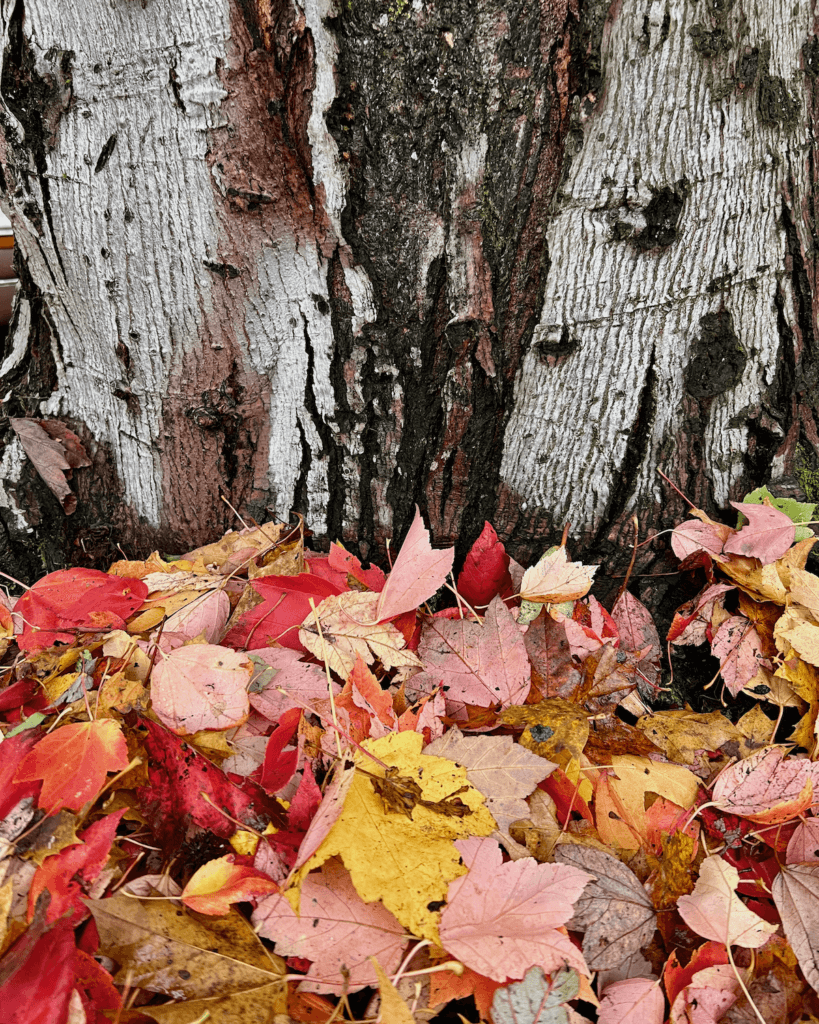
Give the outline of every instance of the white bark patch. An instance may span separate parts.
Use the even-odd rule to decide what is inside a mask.
[[[479,214],[481,199],[480,191],[483,181],[488,142],[486,134],[482,132],[475,141],[466,141],[454,157],[450,192],[452,215],[452,223],[446,245],[448,261],[448,300],[452,316],[450,324],[471,320],[491,320],[492,309],[491,276],[483,254],[482,237]]]
[[[715,60],[695,53],[696,23],[710,20],[701,5],[685,0],[652,5],[644,33],[645,5],[625,0],[611,24],[603,46],[605,92],[585,126],[582,147],[574,158],[547,232],[551,266],[539,326],[519,372],[501,472],[508,484],[561,523],[568,520],[576,531],[596,527],[604,517],[628,447],[649,431],[648,447],[628,502],[660,498],[656,471],[659,445],[680,430],[685,369],[703,317],[726,309],[747,360],[739,381],[712,400],[704,444],[705,465],[718,503],[724,504],[741,473],[747,431],[743,423],[775,372],[780,342],[774,298],[778,280],[785,297],[786,316],[793,321],[790,278],[783,272],[786,240],[781,220],[782,183],[792,174],[796,210],[808,188],[802,152],[809,146],[799,54],[812,22],[811,3],[798,0],[786,9],[770,0],[732,8],[725,28],[733,49]],[[757,110],[759,83],[743,90],[729,85],[747,48],[769,46],[768,74],[781,77],[796,105],[793,125],[763,123]],[[682,182],[687,190],[674,241],[642,252],[637,241],[646,224],[645,207],[659,191]],[[657,379],[653,419],[631,436],[651,363]]]
[[[45,222],[40,238],[23,213],[26,194],[11,197],[11,215],[17,239],[35,283],[45,295],[60,341],[58,412],[84,420],[94,437],[111,450],[127,502],[151,525],[159,526],[162,507],[161,441],[158,436],[162,402],[173,368],[199,344],[203,307],[209,303],[210,276],[201,263],[218,244],[218,227],[206,162],[207,130],[219,123],[218,105],[224,94],[216,73],[216,60],[225,56],[229,32],[227,0],[193,0],[187,3],[110,3],[106,0],[27,0],[23,27],[41,73],[54,73],[63,51],[73,51],[70,74],[73,104],[56,122],[54,147],[46,156],[50,202],[44,204],[36,173],[27,178],[39,207],[50,206],[51,224]],[[127,402],[112,393],[118,388],[136,400]],[[127,347],[130,370],[116,351]]]
[[[15,492],[15,485],[20,481],[27,458],[17,435],[13,434],[0,454],[0,480],[2,484],[0,488],[0,508],[6,508],[12,516],[18,530],[22,533],[28,533],[32,532],[25,515],[25,511],[18,501]]]

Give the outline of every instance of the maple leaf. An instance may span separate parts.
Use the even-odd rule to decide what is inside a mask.
[[[717,780],[712,791],[713,803],[720,809],[762,824],[775,824],[790,820],[811,805],[814,789],[814,767],[812,762],[796,757],[787,758],[782,747],[767,747],[756,752],[726,769]]]
[[[531,670],[523,637],[513,617],[500,598],[495,596],[488,609],[483,624],[461,619],[432,619],[424,627],[418,647],[418,653],[427,670],[442,680],[447,702],[461,702],[472,706],[487,707],[499,704],[503,707],[524,703],[531,685]]]
[[[567,1024],[576,1017],[569,1017],[569,1011],[565,1004],[579,993],[579,979],[577,973],[568,966],[548,978],[540,966],[532,966],[522,980],[498,990],[493,997],[491,1014],[494,1024]]]
[[[471,835],[489,835],[495,828],[494,820],[484,806],[483,795],[467,784],[466,771],[449,760],[421,754],[423,738],[415,732],[403,732],[364,742],[363,747],[419,785],[424,803],[416,803],[410,814],[386,812],[384,803],[374,788],[370,775],[385,777],[384,770],[364,754],[356,751],[355,763],[369,773],[356,772],[341,813],[314,855],[299,870],[296,881],[334,856],[341,856],[356,888],[366,903],[379,898],[410,933],[438,942],[437,928],[438,908],[444,900],[449,882],[465,872],[453,840]],[[470,812],[461,818],[436,812],[428,805],[445,800],[455,793]]]
[[[708,637],[708,631],[715,606],[719,603],[720,608],[726,594],[735,588],[727,584],[711,584],[690,601],[678,608],[667,634],[666,639],[677,646],[704,644]]]
[[[725,543],[734,532],[731,528],[714,522],[702,513],[703,519],[693,519],[685,521],[674,528],[671,535],[671,546],[675,555],[682,561],[699,552],[704,552],[713,559],[721,563],[727,561],[722,553]],[[693,514],[698,510],[692,510]]]
[[[222,646],[209,644],[195,644],[178,648],[155,663],[151,679],[151,693],[153,710],[162,723],[179,735],[191,735],[201,730],[223,730],[239,725],[248,718],[249,704],[247,690],[252,667],[247,655]]]
[[[426,754],[445,757],[467,768],[467,781],[486,796],[486,806],[496,821],[500,835],[507,841],[509,827],[512,822],[528,817],[529,809],[525,799],[557,766],[514,742],[512,736],[464,736],[457,727],[452,727],[444,736],[437,739],[423,749]]]
[[[104,783],[108,772],[124,770],[129,763],[126,743],[120,725],[111,718],[92,722],[68,724],[42,738],[23,758],[16,770],[13,781],[24,782],[42,779],[43,785],[38,801],[38,806],[52,816],[62,809],[78,810],[97,796]]]
[[[728,539],[723,548],[724,553],[757,558],[764,564],[772,563],[784,555],[794,542],[795,536],[794,522],[786,515],[777,509],[767,505],[745,504],[732,501],[731,505],[749,520],[736,534]]]
[[[428,532],[424,525],[419,510],[416,505],[415,516],[378,599],[376,619],[380,621],[391,619],[405,612],[413,611],[436,593],[451,571],[454,560],[454,548],[434,550],[431,546]]]
[[[249,656],[254,668],[250,686],[249,698],[252,708],[270,721],[277,721],[284,712],[296,707],[303,708],[305,703],[314,708],[328,702],[329,693],[327,678],[324,668],[302,661],[298,652],[281,648],[264,648],[254,650]],[[330,685],[334,694],[340,694],[341,688],[334,680]]]
[[[41,420],[9,417],[8,423],[18,436],[23,449],[40,476],[58,500],[67,516],[76,510],[77,498],[66,481],[71,478],[73,469],[92,465],[78,436],[57,420]]]
[[[819,818],[805,818],[800,824],[799,824],[788,842],[786,853],[786,864],[791,865],[801,863],[819,863]]]
[[[763,656],[760,638],[751,622],[743,615],[733,615],[723,621],[714,635],[711,648],[712,655],[720,660],[720,671],[732,696],[736,696],[759,672],[762,667],[770,668],[770,662]]]
[[[73,954],[76,950],[73,927],[69,922],[60,921],[38,934],[26,932],[15,942],[0,961],[0,1005],[3,1024],[63,1024],[68,1020],[69,1004],[74,984]]]
[[[338,543],[331,543],[328,564],[333,570],[346,573],[351,576],[360,583],[364,584],[369,590],[380,593],[383,589],[386,579],[384,572],[380,568],[373,566],[366,570],[362,568],[360,560]]]
[[[610,984],[604,989],[598,1014],[598,1024],[662,1024],[665,1014],[665,999],[657,982],[648,978],[637,977],[622,980]]]
[[[769,924],[742,903],[735,891],[739,880],[739,873],[721,857],[714,855],[706,858],[700,866],[700,873],[693,892],[678,899],[677,908],[680,915],[688,926],[697,934],[705,938],[724,943],[728,946],[739,945],[748,948],[757,948],[765,943],[777,929],[776,925]]]
[[[603,970],[615,968],[630,956],[648,943],[656,927],[656,915],[650,899],[632,871],[612,855],[591,847],[561,844],[554,851],[555,860],[589,872],[596,879],[589,883],[576,904],[573,919],[567,924],[570,929],[585,932],[582,949],[591,970]]]
[[[583,958],[565,934],[556,930],[571,918],[574,904],[593,876],[573,866],[561,864],[540,864],[530,858],[504,863],[498,844],[491,839],[468,839],[455,842],[468,869],[468,875],[456,879],[450,884],[439,928],[442,944],[447,951],[481,974],[497,981],[522,977],[535,959],[545,971],[550,972],[567,963],[583,974],[590,974]]]
[[[296,872],[315,854],[341,814],[346,800],[347,794],[356,776],[355,762],[351,758],[337,762],[330,783],[326,785],[321,802],[310,823],[303,838],[292,871]]]
[[[377,976],[380,999],[380,1015],[382,1020],[389,1021],[393,1024],[416,1024],[416,1019],[408,1006],[374,957],[371,957],[372,963]]]
[[[544,698],[556,697],[569,701],[573,699],[582,681],[582,675],[572,655],[572,647],[567,630],[572,620],[564,618],[557,620],[543,609],[530,625],[524,636],[526,651],[535,674],[533,679]]]
[[[258,935],[274,942],[279,953],[308,959],[312,963],[299,989],[314,992],[341,992],[345,984],[345,977],[349,977],[349,991],[356,991],[377,981],[370,957],[375,955],[388,971],[396,970],[407,940],[404,928],[389,910],[377,902],[365,903],[356,890],[346,869],[340,863],[331,860],[305,878],[301,888],[300,915],[295,913],[285,895],[268,896],[260,902],[251,919]]]
[[[321,660],[326,660],[330,668],[345,679],[353,669],[358,658],[371,665],[377,657],[385,668],[408,667],[423,667],[416,655],[407,650],[404,636],[392,622],[378,621],[379,594],[351,592],[329,597],[304,619],[299,630],[299,638],[304,647]]]
[[[525,571],[520,590],[522,599],[537,603],[560,603],[580,598],[586,595],[590,589],[597,566],[586,566],[579,562],[569,562],[565,546],[561,545],[553,552],[545,556],[534,566]]]
[[[669,1024],[718,1024],[736,1001],[741,990],[733,966],[718,964],[694,973],[689,984],[681,991],[672,1004]]]
[[[814,990],[819,992],[819,903],[819,864],[792,864],[783,868],[774,880],[771,890],[773,899],[780,916],[785,934],[797,958],[805,977]]]
[[[636,666],[639,671],[638,686],[648,684],[650,693],[652,684],[656,684],[660,674],[661,649],[659,636],[651,614],[645,606],[627,590],[619,597],[612,610],[611,617],[616,625],[620,640],[619,647],[623,650],[640,652],[640,658]]]
[[[166,635],[173,634],[187,640],[191,640],[203,634],[206,644],[216,644],[222,635],[230,614],[230,599],[224,589],[208,591],[167,617],[159,640],[160,644]]]
[[[647,824],[645,806],[646,794],[653,793],[672,801],[680,807],[687,808],[692,806],[697,795],[700,781],[689,769],[677,765],[667,764],[632,755],[616,755],[610,760],[617,777],[609,779],[609,785],[619,801],[627,819],[636,829],[640,838],[647,838]],[[630,842],[627,847],[634,848]]]
[[[512,590],[512,579],[509,571],[510,559],[491,524],[485,522],[481,533],[472,546],[466,556],[463,567],[457,579],[457,588],[461,596],[473,607],[486,607],[494,597]]]
[[[292,741],[298,729],[302,716],[301,709],[295,708],[284,713],[278,724],[269,737],[266,745],[264,761],[262,765],[260,781],[263,788],[270,793],[275,793],[284,788],[296,772],[299,760],[299,751],[296,749],[285,752],[284,748]]]
[[[741,743],[744,734],[720,712],[696,713],[687,709],[670,709],[656,711],[639,719],[637,725],[665,754],[670,761],[686,765],[694,764],[698,751],[718,751],[724,744],[732,742]]]
[[[279,891],[276,882],[249,866],[236,863],[235,855],[229,854],[223,857],[209,861],[197,869],[182,891],[180,899],[190,909],[206,915],[224,915],[229,912],[231,904],[258,898]]]

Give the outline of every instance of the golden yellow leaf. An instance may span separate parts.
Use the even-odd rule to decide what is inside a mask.
[[[127,625],[128,631],[132,634],[138,634],[152,629],[164,620],[166,614],[163,606],[159,605],[138,613],[130,619]]]
[[[792,602],[802,605],[819,620],[819,577],[807,571],[794,568],[790,570],[790,582],[789,591]]]
[[[798,542],[789,549],[784,556],[775,562],[779,576],[786,588],[790,588],[790,573],[793,568],[804,569],[813,546],[819,538],[815,536]]]
[[[553,552],[545,556],[535,565],[525,571],[521,585],[521,597],[525,600],[538,603],[553,603],[579,599],[588,593],[597,566],[586,566],[579,562],[569,562],[565,546],[560,546]]]
[[[637,721],[637,728],[644,732],[665,754],[673,762],[687,765],[695,763],[697,751],[718,751],[726,742],[742,740],[742,732],[720,712],[696,713],[689,709],[660,710]]]
[[[372,592],[345,592],[340,595],[327,597],[318,606],[315,613],[306,617],[299,631],[299,638],[302,644],[319,659],[326,660],[331,670],[346,679],[360,656],[365,663],[372,664],[377,657],[385,668],[396,668],[409,666],[421,668],[422,664],[415,654],[404,649],[406,644],[404,636],[391,622],[376,622],[379,594]],[[315,620],[317,615],[321,629]]]
[[[419,733],[403,732],[364,742],[364,747],[385,763],[398,769],[400,775],[413,777],[427,802],[440,802],[455,794],[471,811],[460,818],[437,812],[427,806],[416,805],[409,816],[399,812],[388,813],[369,775],[385,778],[385,770],[360,751],[355,754],[356,764],[370,775],[358,771],[347,794],[342,812],[313,857],[299,871],[294,881],[298,887],[306,874],[334,856],[341,856],[356,889],[366,903],[380,899],[410,933],[440,945],[437,929],[440,911],[434,908],[445,900],[449,883],[466,872],[454,843],[454,839],[490,835],[497,825],[484,804],[484,796],[468,783],[466,769],[447,759],[422,754],[423,738]],[[298,913],[298,898],[291,888],[286,895]]]
[[[754,599],[762,601],[771,601],[779,605],[785,605],[787,598],[787,591],[777,571],[776,562],[759,567],[755,559],[740,557],[733,557],[728,561],[720,564],[720,570],[728,576],[743,590]]]
[[[129,678],[126,672],[122,671],[107,678],[100,686],[98,690],[98,699],[95,705],[95,711],[96,717],[113,717],[112,710],[123,714],[133,709],[142,712],[148,709],[150,696],[148,689],[141,680]]]
[[[589,735],[588,717],[579,706],[559,698],[548,698],[534,705],[517,705],[504,709],[499,716],[499,723],[524,730],[519,740],[520,744],[538,755],[558,764],[574,782],[578,782],[581,756]]]
[[[379,964],[375,957],[370,957],[379,981],[379,989],[381,998],[380,1011],[381,1020],[390,1024],[415,1024],[415,1019],[411,1011]]]
[[[743,740],[737,753],[739,758],[743,759],[762,747],[768,746],[771,742],[771,736],[774,726],[772,720],[765,714],[760,705],[757,704],[737,721],[737,728],[742,732]]]
[[[663,848],[657,873],[653,881],[652,897],[656,910],[669,910],[676,905],[679,896],[691,893],[694,888],[694,881],[692,877],[692,860],[695,850],[695,840],[684,832],[678,831],[672,835],[664,836],[662,843]]]
[[[691,808],[696,797],[700,782],[699,778],[682,766],[652,761],[648,758],[631,755],[614,755],[611,760],[617,776],[609,780],[612,790],[622,802],[627,814],[627,821],[637,828],[641,837],[646,834],[645,795],[652,792],[684,808]]]
[[[187,561],[195,562],[200,558],[205,565],[224,566],[227,562],[235,560],[240,562],[246,557],[258,557],[259,553],[273,550],[285,531],[290,529],[281,523],[269,522],[253,530],[241,531],[229,531],[217,542],[197,548],[185,555]]]

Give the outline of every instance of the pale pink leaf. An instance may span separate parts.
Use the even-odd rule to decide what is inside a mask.
[[[240,724],[249,716],[249,705],[247,689],[250,678],[251,664],[246,653],[211,644],[195,644],[179,648],[167,655],[163,655],[154,667],[151,678],[151,693],[153,710],[162,723],[178,734],[189,735],[201,730],[224,730]]]
[[[163,635],[167,632],[179,634],[186,639],[194,639],[204,632],[204,638],[207,644],[217,644],[221,638],[231,610],[229,597],[224,589],[207,592],[168,617],[164,624]]]
[[[724,553],[756,558],[764,564],[772,563],[784,555],[794,543],[795,533],[795,524],[786,514],[770,506],[735,502],[730,504],[749,520],[724,546]]]
[[[723,554],[724,538],[714,524],[706,523],[696,519],[692,519],[683,522],[673,529],[671,536],[671,546],[674,553],[681,561],[700,551],[704,551],[717,561],[725,561]]]
[[[763,945],[777,929],[777,925],[768,923],[747,907],[735,893],[739,879],[738,870],[718,856],[708,856],[702,863],[693,893],[678,898],[677,909],[686,924],[698,935],[730,946],[737,945],[747,948],[757,948]]]
[[[639,977],[614,982],[604,990],[598,1013],[598,1024],[662,1024],[665,1016],[665,1001],[663,993],[658,983],[648,978]]]
[[[722,606],[725,594],[735,588],[726,584],[711,584],[690,601],[678,608],[668,632],[666,639],[677,645],[700,645],[707,640],[707,630],[717,601]]]
[[[311,858],[328,834],[340,815],[348,792],[355,776],[355,764],[351,761],[337,763],[332,780],[325,790],[321,803],[306,832],[299,848],[298,855],[292,869],[294,873]]]
[[[262,900],[252,915],[252,922],[259,935],[275,943],[278,954],[307,958],[312,962],[304,981],[300,985],[300,990],[339,994],[345,986],[345,978],[349,978],[347,991],[356,991],[368,985],[377,985],[377,978],[369,957],[375,957],[388,974],[397,969],[406,940],[405,929],[380,902],[366,904],[357,893],[346,869],[338,861],[330,860],[320,871],[308,874],[301,887],[300,915],[296,914],[284,896],[276,894]]]
[[[713,656],[719,659],[721,673],[732,696],[736,696],[759,672],[762,667],[770,668],[770,662],[763,657],[761,641],[753,624],[743,615],[734,615],[721,623],[713,638],[711,649]]]
[[[671,1010],[670,1024],[717,1024],[736,1001],[740,992],[740,986],[733,969],[730,965],[720,964],[698,971],[693,977],[691,982],[677,997]]]
[[[713,788],[712,797],[717,808],[762,824],[777,824],[794,818],[811,804],[814,788],[815,765],[806,759],[786,756],[783,748],[775,746],[761,749],[726,769],[718,778]]]
[[[442,680],[446,699],[480,707],[488,707],[499,704],[503,707],[524,703],[531,685],[531,669],[523,636],[513,617],[500,598],[496,597],[490,604],[482,625],[471,620],[434,618],[426,624],[419,643],[418,652],[427,672]]]
[[[788,844],[786,852],[786,861],[787,865],[811,863],[819,863],[819,818],[813,817],[803,820],[797,827]]]
[[[584,871],[566,865],[539,863],[532,858],[503,863],[500,849],[494,840],[470,838],[455,843],[469,872],[450,884],[439,930],[444,948],[472,969],[496,981],[522,977],[535,961],[548,973],[559,969],[565,962],[587,976],[589,971],[580,952],[563,933],[556,930],[572,917],[573,906],[592,877]]]
[[[620,637],[620,648],[629,651],[647,651],[638,663],[638,668],[645,682],[656,685],[661,671],[661,649],[659,636],[650,611],[626,589],[612,608],[611,616],[615,623]]]
[[[819,993],[819,864],[798,864],[783,868],[773,881],[772,895],[781,919],[785,935],[795,954],[805,977],[815,991]]]
[[[452,569],[454,558],[454,548],[433,549],[417,505],[415,516],[379,597],[377,619],[381,621],[394,618],[398,615],[415,609],[434,595],[443,584]]]
[[[291,708],[309,706],[316,709],[329,700],[327,676],[324,668],[301,660],[301,652],[285,648],[260,648],[247,653],[255,668],[250,688],[250,703],[256,711],[270,721],[277,722],[283,713]],[[334,681],[332,685],[334,695],[340,693],[341,687]]]

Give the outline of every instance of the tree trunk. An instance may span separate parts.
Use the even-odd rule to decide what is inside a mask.
[[[3,33],[1,182],[16,235],[22,291],[0,366],[0,393],[7,416],[60,422],[78,434],[92,465],[73,472],[78,511],[68,516],[39,477],[10,425],[0,460],[0,564],[29,576],[47,568],[150,550],[179,551],[213,538],[237,521],[223,499],[257,521],[301,511],[318,539],[342,538],[365,556],[407,528],[416,501],[426,510],[436,542],[470,543],[488,518],[521,561],[534,557],[570,523],[574,553],[612,557],[636,512],[644,530],[671,525],[686,508],[659,476],[660,468],[701,507],[715,511],[764,481],[789,494],[811,488],[819,450],[816,421],[817,187],[814,128],[819,51],[813,4],[626,0],[610,7],[593,0],[223,0],[0,0]]]

